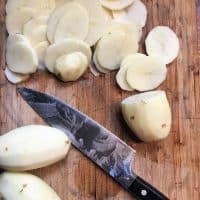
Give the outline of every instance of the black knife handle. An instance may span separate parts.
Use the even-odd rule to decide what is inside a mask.
[[[169,200],[169,198],[164,195],[151,185],[145,181],[141,178],[137,176],[135,180],[131,185],[129,188],[129,192],[138,200]]]

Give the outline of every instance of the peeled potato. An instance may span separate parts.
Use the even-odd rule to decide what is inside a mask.
[[[158,26],[156,27],[150,31],[147,37],[145,42],[148,55],[154,55],[158,56],[163,60],[165,64],[168,64],[172,62],[178,55],[180,47],[179,42],[178,36],[174,33],[175,32],[168,27],[164,26]]]
[[[26,173],[3,172],[0,176],[0,195],[1,199],[10,200],[30,200],[34,199],[41,200],[61,200],[54,190],[42,180],[39,178],[33,175]]]
[[[132,4],[134,1],[135,0],[100,0],[100,2],[102,5],[103,6],[111,10],[120,10],[125,8]]]
[[[61,80],[66,82],[69,81],[75,81],[79,79],[84,73],[88,67],[88,60],[86,56],[83,53],[79,52],[75,52],[60,57],[56,60],[55,73]]]
[[[58,42],[63,40],[64,39],[69,38],[73,38],[83,40],[85,39],[88,33],[89,25],[89,17],[86,9],[82,6],[77,3],[68,3],[66,7],[65,5],[65,12],[66,12],[60,19],[57,25],[54,38],[54,42]]]
[[[66,39],[62,41],[54,44],[50,46],[49,47],[46,52],[45,61],[46,66],[47,68],[50,72],[54,72],[54,69],[56,65],[56,60],[60,57],[67,54],[75,52],[82,52],[87,57],[88,61],[89,64],[90,62],[92,53],[90,48],[87,43],[84,42],[80,40],[74,39]]]
[[[146,142],[150,142],[160,140],[165,138],[169,135],[171,124],[171,112],[169,104],[166,95],[164,91],[155,91],[143,93],[129,97],[122,101],[121,105],[122,111],[124,118],[128,125],[133,131],[142,141]]]
[[[35,169],[50,165],[64,158],[68,151],[70,146],[70,142],[66,134],[61,131],[57,129],[46,126],[36,125],[29,125],[31,126],[26,126],[15,129],[1,136],[0,137],[0,167],[4,169],[15,171],[22,171]]]
[[[35,51],[27,40],[19,42],[18,39],[21,38],[21,39],[24,37],[19,36],[18,38],[16,35],[12,35],[8,37],[6,49],[6,60],[8,68],[12,71],[16,73],[26,74],[30,74],[35,72],[37,68],[38,63],[38,59]],[[15,41],[16,38],[16,43]]]
[[[4,72],[6,77],[8,81],[14,84],[17,84],[25,81],[29,79],[30,75],[26,75],[14,73],[15,72],[10,71],[8,67],[7,66]]]
[[[126,79],[129,86],[134,89],[140,91],[146,91],[155,89],[157,87],[166,79],[167,71],[166,65],[158,58],[160,57],[152,56],[148,56],[141,54],[134,54],[132,58],[131,62],[125,63],[127,64],[123,66],[129,65],[126,74]]]

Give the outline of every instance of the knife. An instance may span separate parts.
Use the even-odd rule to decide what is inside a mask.
[[[71,106],[55,97],[27,88],[22,87],[17,89],[26,102],[31,106],[36,113],[46,121],[49,125],[59,129],[65,132],[70,139],[73,145],[94,162],[137,199],[140,200],[170,200],[165,195],[160,192],[155,188],[133,172],[132,165],[136,153],[134,149],[133,149],[109,131],[92,119]]]

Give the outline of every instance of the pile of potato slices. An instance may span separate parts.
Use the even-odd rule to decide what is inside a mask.
[[[6,58],[7,66],[5,73],[8,80],[15,84],[25,81],[34,73],[39,69],[46,69],[65,82],[78,80],[87,70],[89,66],[94,75],[99,75],[99,73],[108,73],[114,70],[119,70],[116,76],[116,81],[121,89],[127,91],[146,91],[155,89],[166,79],[167,71],[166,65],[170,63],[178,56],[179,48],[179,41],[175,33],[168,26],[158,26],[152,29],[146,38],[145,43],[147,55],[138,52],[144,26],[146,25],[148,12],[144,3],[139,0],[33,0],[8,0],[6,7],[6,25],[9,36],[7,42]],[[91,67],[95,65],[95,69]]]

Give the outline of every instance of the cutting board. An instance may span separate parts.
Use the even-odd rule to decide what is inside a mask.
[[[43,71],[39,71],[33,75],[31,79],[21,85],[54,95],[66,101],[94,119],[110,130],[130,145],[137,150],[134,166],[136,172],[169,196],[171,200],[200,200],[200,194],[200,88],[199,60],[200,46],[200,25],[197,24],[197,16],[200,21],[200,3],[193,0],[145,0],[149,13],[147,26],[145,28],[140,51],[144,53],[144,39],[147,33],[155,26],[160,24],[170,26],[177,34],[180,40],[181,48],[180,54],[177,60],[168,66],[168,73],[167,80],[161,85],[159,89],[166,90],[173,114],[173,122],[170,136],[165,140],[159,142],[148,144],[140,143],[136,142],[133,135],[126,125],[122,118],[120,111],[120,104],[121,100],[128,96],[132,95],[132,93],[123,92],[117,86],[115,80],[115,72],[98,77],[94,77],[89,71],[85,76],[78,81],[73,83],[63,83],[57,80],[50,74]],[[72,147],[66,159],[49,167],[33,171],[31,172],[42,178],[53,187],[63,200],[129,200],[133,199],[130,195],[96,166],[74,148]],[[12,85],[6,81],[3,71],[5,67],[5,47],[6,41],[5,18],[5,0],[1,0],[0,3],[0,135],[10,130],[17,127],[30,124],[45,124],[43,120],[35,114],[16,92],[16,86]]]

